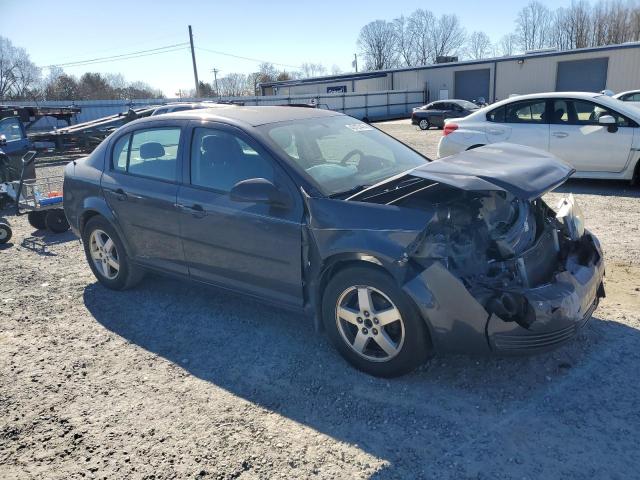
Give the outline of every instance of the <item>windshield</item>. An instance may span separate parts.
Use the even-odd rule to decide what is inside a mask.
[[[424,164],[427,159],[398,141],[367,124],[348,116],[335,116],[275,123],[262,126],[275,145],[306,173],[318,186],[324,195],[336,195],[353,191],[379,182],[385,179]]]
[[[478,105],[475,104],[471,102],[463,100],[462,100],[455,102],[463,108],[467,110],[475,110],[479,109]]]

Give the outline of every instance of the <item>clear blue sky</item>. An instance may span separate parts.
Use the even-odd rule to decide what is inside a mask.
[[[35,63],[42,66],[145,50],[188,41],[187,25],[192,24],[196,46],[290,65],[299,65],[304,62],[322,63],[330,71],[335,64],[343,71],[350,71],[358,34],[361,27],[372,20],[381,19],[389,20],[402,14],[408,15],[417,8],[427,8],[436,14],[453,13],[458,15],[467,31],[483,30],[495,41],[513,29],[517,12],[528,0],[490,0],[482,2],[470,0],[428,2],[416,0],[395,1],[383,0],[264,1],[118,0],[64,0],[56,3],[40,0],[0,0],[2,29],[0,35],[7,37],[16,45],[26,49]],[[179,89],[193,88],[193,75],[189,51],[185,49],[165,54],[80,67],[64,67],[67,73],[80,75],[86,71],[121,73],[129,80],[141,80],[171,96]],[[256,70],[256,62],[237,59],[199,50],[196,54],[200,80],[212,81],[211,69],[216,67],[222,76],[231,72],[247,73]],[[571,0],[541,1],[551,8],[569,5]]]

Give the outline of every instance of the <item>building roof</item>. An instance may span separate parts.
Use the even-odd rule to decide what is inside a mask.
[[[452,67],[512,61],[522,59],[561,56],[565,55],[632,48],[640,48],[640,42],[626,42],[628,43],[619,44],[559,51],[551,51],[545,50],[537,52],[530,52],[516,55],[464,61],[425,65],[421,66],[379,70],[317,77],[293,80],[266,82],[260,84],[261,87],[276,87],[344,81],[358,80],[383,77],[390,73]]]

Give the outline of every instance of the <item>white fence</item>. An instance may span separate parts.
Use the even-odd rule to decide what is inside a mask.
[[[58,106],[77,106],[83,110],[75,116],[73,123],[80,123],[123,112],[129,109],[174,102],[213,101],[217,100],[242,102],[246,105],[265,105],[304,104],[314,102],[321,107],[341,112],[360,119],[377,120],[392,118],[399,118],[409,116],[413,107],[419,106],[425,103],[425,92],[421,90],[413,90],[401,91],[389,91],[354,93],[337,93],[317,95],[263,96],[207,98],[155,99],[115,100],[51,101],[34,102],[26,101],[17,102],[9,101],[5,103],[21,105]],[[47,129],[57,126],[63,126],[64,122],[58,123],[53,118],[44,118],[32,126],[32,129]]]

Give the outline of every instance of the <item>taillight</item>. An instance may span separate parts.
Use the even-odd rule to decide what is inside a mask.
[[[446,123],[443,130],[443,136],[446,136],[453,132],[459,128],[459,125],[455,123]]]

